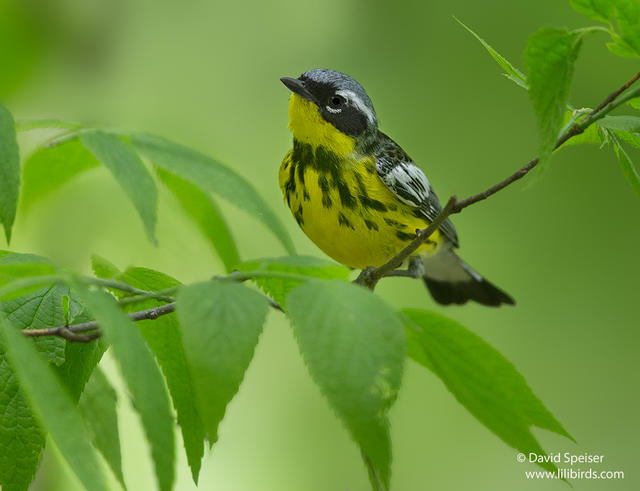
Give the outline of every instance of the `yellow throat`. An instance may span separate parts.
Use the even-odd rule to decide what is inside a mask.
[[[344,158],[351,154],[355,145],[355,138],[341,132],[330,123],[324,120],[315,104],[294,93],[290,95],[289,104],[289,127],[293,134],[294,138],[300,142],[309,144],[313,147],[323,146],[334,153],[340,158]]]

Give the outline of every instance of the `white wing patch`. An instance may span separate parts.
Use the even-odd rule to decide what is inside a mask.
[[[415,207],[419,207],[427,202],[430,192],[430,183],[421,169],[414,164],[405,161],[395,162],[390,162],[383,158],[379,158],[376,164],[377,170],[380,177],[385,184],[399,199],[405,203]]]

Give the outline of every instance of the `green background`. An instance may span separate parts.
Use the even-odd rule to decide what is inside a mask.
[[[527,36],[541,26],[580,27],[594,23],[572,11],[567,1],[322,1],[241,2],[122,0],[0,0],[0,97],[18,118],[55,117],[160,134],[215,156],[249,179],[287,224],[300,253],[323,255],[298,229],[281,199],[276,171],[292,140],[287,128],[287,89],[277,80],[316,67],[329,67],[351,74],[365,86],[377,110],[382,129],[399,142],[428,175],[441,198],[473,194],[502,179],[536,154],[535,123],[526,92],[505,79],[481,46],[451,18],[456,15],[520,68]],[[533,430],[546,450],[605,455],[596,470],[624,470],[626,478],[619,481],[574,481],[575,490],[637,490],[638,394],[638,302],[640,298],[640,202],[625,180],[611,150],[582,147],[565,149],[554,158],[549,172],[532,187],[519,183],[454,218],[461,240],[461,256],[518,300],[515,308],[490,309],[474,305],[446,308],[434,304],[420,283],[397,278],[383,281],[377,292],[395,306],[429,308],[457,319],[495,346],[520,369],[538,396],[578,441],[577,445],[544,431]],[[361,490],[369,486],[358,451],[308,376],[283,315],[272,312],[244,382],[221,425],[219,442],[206,455],[199,483],[202,490]],[[148,242],[133,207],[105,169],[89,172],[28,210],[19,209],[11,250],[43,254],[74,270],[88,272],[91,252],[105,256],[120,266],[135,265],[160,269],[188,283],[224,270],[210,248],[167,191],[161,192],[157,249]],[[562,482],[525,480],[524,470],[537,470],[533,464],[518,464],[514,452],[476,421],[430,373],[409,362],[398,401],[391,412],[394,457],[392,483],[393,490],[569,489]],[[571,100],[576,107],[593,106],[637,71],[638,61],[616,58],[604,48],[605,34],[588,35],[577,65]],[[130,489],[150,489],[155,483],[146,444],[126,395],[121,392],[120,417],[124,472]],[[244,259],[285,254],[281,247],[261,224],[223,203]],[[33,488],[43,490],[70,489],[78,483],[50,449]],[[194,489],[182,451],[177,489]],[[43,135],[21,135],[24,156]],[[110,357],[102,363],[116,376]]]

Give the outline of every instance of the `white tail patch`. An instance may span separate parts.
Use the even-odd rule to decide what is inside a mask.
[[[483,277],[475,271],[457,256],[454,251],[447,247],[443,247],[437,253],[423,258],[426,277],[437,281],[450,282],[465,282],[473,280],[478,281],[482,281]]]

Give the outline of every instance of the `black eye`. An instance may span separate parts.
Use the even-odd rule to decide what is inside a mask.
[[[341,96],[337,95],[333,95],[330,100],[330,104],[334,107],[337,107],[342,105],[345,101],[345,99]]]

